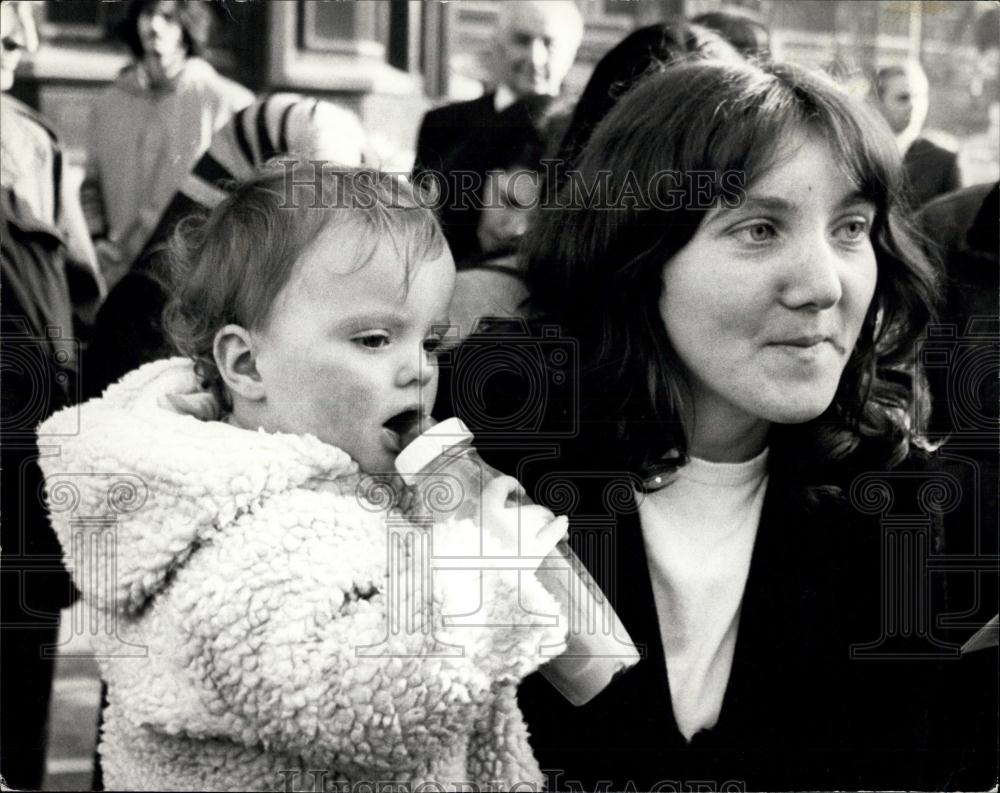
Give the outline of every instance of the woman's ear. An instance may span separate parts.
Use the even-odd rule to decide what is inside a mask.
[[[257,369],[254,347],[250,332],[240,325],[228,324],[217,331],[213,344],[213,354],[216,365],[223,380],[230,392],[250,401],[262,401],[266,396],[262,379]]]

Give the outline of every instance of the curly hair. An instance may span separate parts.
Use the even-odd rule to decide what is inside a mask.
[[[446,244],[432,211],[425,206],[424,198],[397,176],[365,168],[332,167],[319,161],[282,160],[263,167],[256,175],[236,185],[228,196],[207,214],[195,215],[180,223],[170,240],[168,252],[171,297],[164,310],[163,326],[175,350],[192,359],[203,387],[210,389],[225,408],[232,405],[221,376],[212,351],[216,332],[227,324],[236,324],[252,330],[265,326],[277,296],[289,281],[298,260],[324,230],[335,227],[344,241],[332,255],[342,256],[358,269],[365,266],[380,244],[394,244],[402,262],[405,288],[412,263],[439,257]]]
[[[558,148],[558,158],[568,164],[574,163],[596,127],[622,97],[646,76],[663,71],[685,61],[711,58],[721,60],[738,58],[736,51],[720,36],[707,28],[680,21],[650,25],[635,30],[605,54],[596,65],[575,107]]]
[[[847,457],[867,437],[892,464],[904,458],[920,435],[919,406],[926,403],[926,387],[914,357],[915,342],[933,315],[937,291],[934,271],[920,250],[899,207],[901,164],[889,131],[871,110],[845,94],[825,77],[788,66],[703,61],[681,64],[649,77],[623,97],[599,125],[578,159],[576,176],[557,194],[555,203],[540,210],[525,245],[533,307],[548,321],[555,321],[580,342],[583,405],[592,426],[610,426],[608,443],[618,462],[643,477],[667,473],[686,461],[688,440],[681,419],[690,398],[680,364],[659,314],[663,266],[694,237],[712,201],[728,201],[724,178],[708,186],[710,202],[677,201],[677,184],[666,190],[656,175],[666,171],[679,175],[683,196],[706,190],[703,174],[743,173],[747,188],[772,168],[783,142],[804,131],[825,138],[860,193],[877,208],[871,235],[878,271],[875,294],[831,405],[819,418],[793,428],[774,425],[770,436],[771,463],[803,476],[830,462]],[[625,196],[628,185],[651,185],[647,202],[623,199],[616,205],[579,202],[579,185],[602,185],[605,196]]]

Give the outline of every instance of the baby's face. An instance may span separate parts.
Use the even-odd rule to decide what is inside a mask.
[[[352,272],[356,265],[346,263],[342,251],[351,234],[325,232],[300,258],[290,280],[276,298],[267,325],[255,334],[256,364],[265,392],[263,427],[267,430],[312,435],[347,452],[368,473],[390,473],[400,448],[400,430],[407,421],[430,412],[436,395],[437,370],[433,351],[446,324],[456,270],[446,247],[439,258],[412,263],[407,288],[404,264],[391,242],[380,244],[368,263]]]

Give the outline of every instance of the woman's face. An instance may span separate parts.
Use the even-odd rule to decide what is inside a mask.
[[[751,186],[740,208],[710,210],[690,242],[664,265],[660,313],[673,346],[682,362],[693,399],[693,427],[689,428],[690,450],[694,456],[713,456],[705,445],[725,446],[748,433],[763,435],[770,423],[801,423],[817,417],[830,405],[874,294],[877,272],[875,254],[869,237],[876,207],[862,196],[838,164],[835,154],[824,140],[802,133],[780,149],[774,166]]]

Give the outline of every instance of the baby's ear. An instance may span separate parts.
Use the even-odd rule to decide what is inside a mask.
[[[224,382],[231,393],[239,395],[248,401],[261,401],[265,396],[263,382],[256,365],[255,352],[250,332],[240,325],[230,324],[218,330],[214,338],[213,353],[216,365]]]

